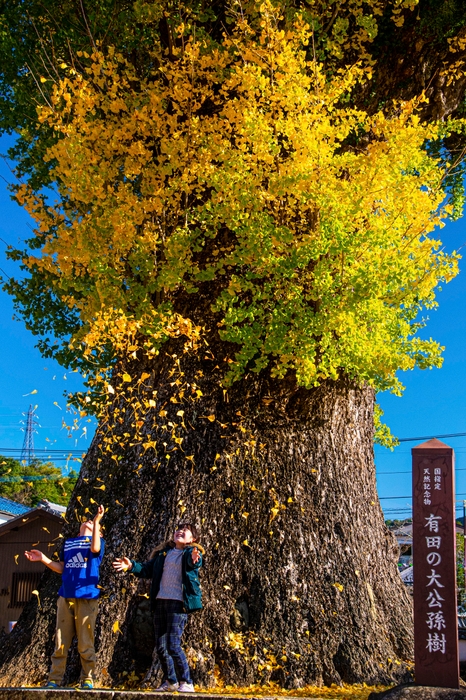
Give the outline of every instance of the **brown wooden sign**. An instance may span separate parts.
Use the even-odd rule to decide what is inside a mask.
[[[455,688],[459,687],[458,633],[456,583],[455,499],[454,482],[454,453],[452,448],[436,439],[432,439],[412,449],[413,469],[413,555],[414,597],[415,663],[415,684]]]

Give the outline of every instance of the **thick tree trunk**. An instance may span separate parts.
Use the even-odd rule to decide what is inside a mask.
[[[412,651],[411,604],[397,573],[397,543],[385,527],[377,495],[373,454],[373,390],[342,379],[311,390],[297,389],[291,379],[273,380],[264,375],[250,375],[225,392],[218,383],[228,358],[221,343],[200,354],[183,354],[179,338],[150,365],[134,361],[124,369],[133,377],[128,389],[144,403],[156,388],[155,406],[146,407],[143,420],[124,410],[124,401],[116,397],[111,422],[102,422],[86,459],[68,511],[65,536],[76,532],[76,519],[92,501],[105,503],[106,555],[101,569],[103,592],[97,637],[99,680],[106,685],[123,680],[122,672],[140,680],[151,665],[150,625],[143,626],[146,585],[127,575],[114,573],[109,562],[116,556],[126,555],[145,561],[154,545],[166,539],[180,519],[196,519],[201,525],[205,562],[201,575],[206,608],[190,618],[184,639],[196,683],[211,687],[217,678],[242,686],[272,679],[287,687],[338,682],[388,682],[402,678]],[[40,610],[36,599],[29,604],[0,652],[2,686],[39,681],[46,675],[52,643],[57,576],[46,573],[40,588]],[[76,651],[72,653],[68,681],[77,675]],[[161,677],[154,665],[148,675],[154,683]],[[134,431],[144,432],[145,448]],[[138,385],[142,373],[151,374]]]

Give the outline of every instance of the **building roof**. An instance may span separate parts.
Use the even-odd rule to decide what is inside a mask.
[[[57,522],[63,523],[63,517],[54,512],[43,507],[38,507],[31,509],[27,509],[25,513],[20,514],[5,522],[0,524],[0,537],[12,530],[16,530],[39,517],[40,517]]]
[[[64,506],[51,502],[46,499],[42,499],[37,505],[48,510],[59,514],[66,513],[67,508]]]
[[[22,515],[27,512],[32,510],[28,507],[11,500],[0,496],[0,512],[8,513],[14,516]]]

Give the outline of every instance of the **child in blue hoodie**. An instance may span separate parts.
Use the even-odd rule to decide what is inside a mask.
[[[104,552],[104,543],[100,533],[100,522],[104,514],[104,508],[101,504],[94,519],[81,524],[78,537],[66,539],[60,553],[60,561],[54,561],[38,550],[25,551],[25,555],[30,561],[42,563],[54,572],[62,575],[62,584],[58,593],[55,649],[51,659],[51,666],[48,682],[45,687],[51,689],[59,687],[64,676],[68,651],[74,636],[77,636],[79,652],[82,666],[80,687],[84,689],[92,689],[94,685],[95,669],[95,660],[94,636],[100,591],[98,587],[99,575],[99,568]]]

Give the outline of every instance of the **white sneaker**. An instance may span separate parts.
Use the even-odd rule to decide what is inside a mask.
[[[195,692],[194,687],[192,683],[182,682],[181,682],[178,687],[178,692]]]
[[[157,688],[156,688],[155,692],[174,692],[178,690],[179,688],[179,684],[177,683],[171,683],[167,680],[166,680]]]

